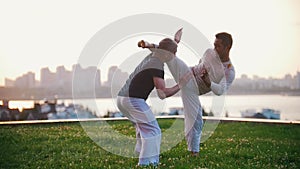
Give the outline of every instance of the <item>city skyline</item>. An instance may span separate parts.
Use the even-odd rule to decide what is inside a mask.
[[[44,67],[40,69],[41,75],[39,79],[37,79],[34,72],[30,72],[30,71],[19,76],[15,79],[6,77],[5,82],[4,87],[21,87],[14,83],[17,82],[19,78],[20,79],[25,76],[35,80],[34,81],[39,83],[30,84],[33,87],[45,86],[43,87],[51,86],[55,86],[60,84],[51,84],[57,80],[61,80],[61,81],[65,79],[68,83],[72,82],[73,74],[75,70],[75,69],[79,67],[79,70],[84,71],[89,70],[87,71],[89,74],[93,74],[95,72],[99,75],[95,76],[97,77],[99,82],[99,86],[110,86],[113,79],[113,76],[116,76],[116,78],[121,78],[121,83],[125,82],[130,73],[131,72],[123,72],[118,66],[114,65],[110,66],[106,72],[106,77],[108,78],[103,79],[103,70],[93,66],[87,67],[82,67],[81,65],[77,64],[73,64],[71,69],[70,70],[66,69],[63,65],[57,66],[55,71],[51,71],[48,67]],[[241,77],[236,77],[237,80],[243,79],[256,80],[260,79],[260,80],[264,79],[265,80],[274,80],[298,78],[299,83],[300,85],[300,73],[298,70],[294,75],[292,74],[284,74],[286,75],[280,78],[270,77],[262,77],[258,75],[256,75],[250,76],[246,74],[242,74]],[[167,76],[166,79],[173,80],[173,78]],[[49,74],[53,77],[49,78],[45,78],[50,75]],[[56,78],[53,76],[57,76],[59,78]],[[78,68],[77,71],[78,73]]]
[[[108,79],[106,82],[101,78],[100,71],[97,67],[92,67],[83,68],[78,65],[74,65],[72,70],[67,70],[62,66],[58,66],[55,72],[51,72],[47,67],[41,68],[41,81],[37,82],[35,78],[35,74],[31,72],[23,75],[15,79],[8,80],[9,86],[5,87],[0,87],[1,97],[7,99],[41,99],[46,98],[50,99],[61,98],[89,98],[93,97],[102,98],[108,98],[116,95],[128,78],[129,73],[122,71],[119,67],[115,66],[110,67],[108,71]],[[242,75],[242,77],[235,79],[227,94],[231,95],[266,94],[295,95],[300,95],[300,72],[297,72],[297,76],[287,75],[280,79],[271,78],[267,79],[256,76],[252,77],[252,79],[246,75]],[[166,86],[174,86],[176,83],[173,78],[165,76],[165,80]],[[73,72],[76,72],[76,76],[73,76]]]
[[[134,5],[127,2],[118,2],[108,1],[104,3],[100,1],[51,1],[43,2],[35,0],[22,1],[10,1],[0,1],[0,8],[1,25],[0,34],[0,86],[4,86],[4,78],[15,78],[28,71],[33,72],[39,77],[39,70],[43,67],[48,67],[53,71],[57,65],[63,65],[69,70],[73,63],[77,63],[81,53],[87,43],[98,31],[120,19],[137,14],[150,13],[169,15],[176,17],[189,23],[197,29],[213,44],[216,33],[223,31],[233,34],[233,47],[230,54],[232,62],[236,69],[236,77],[246,74],[250,77],[254,76],[280,78],[288,74],[294,75],[300,68],[300,53],[298,45],[300,44],[300,0],[281,0],[277,1],[269,0],[261,1],[257,0],[247,1],[230,0],[226,1],[196,1],[187,3],[183,1],[163,2],[154,0],[146,5],[137,0],[131,1]],[[157,43],[159,38],[151,36],[146,37],[146,33],[131,39],[126,39],[109,51],[110,60],[104,60],[99,64],[102,71],[101,76],[106,79],[108,67],[114,65],[121,66],[129,56],[142,50],[136,46],[138,40],[145,39]],[[191,66],[195,65],[196,61],[188,57],[190,51],[180,43],[178,53]],[[166,36],[172,36],[182,25],[178,26]],[[183,27],[183,40],[186,33]],[[161,32],[153,32],[158,34]]]

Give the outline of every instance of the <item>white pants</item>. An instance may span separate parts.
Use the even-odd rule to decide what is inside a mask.
[[[192,78],[186,85],[181,88],[181,97],[182,99],[185,118],[185,134],[188,146],[188,150],[194,152],[199,152],[200,148],[200,142],[202,131],[203,122],[202,115],[202,109],[201,104],[199,98],[199,92],[197,84],[195,78]],[[191,68],[187,66],[184,62],[177,57],[176,57],[171,60],[167,62],[166,62],[171,73],[174,78],[174,80],[178,83],[180,77],[184,75],[189,71],[191,71]]]
[[[150,108],[146,103],[144,99],[118,96],[117,99],[117,104],[120,111],[132,122],[136,129],[136,141],[137,139],[135,150],[139,155],[139,165],[159,164],[159,157],[161,138],[161,130],[155,117]]]

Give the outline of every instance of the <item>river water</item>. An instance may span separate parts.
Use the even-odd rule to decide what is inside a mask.
[[[293,96],[271,95],[230,95],[221,97],[215,96],[200,96],[199,98],[202,106],[206,112],[212,111],[215,115],[220,116],[225,116],[226,111],[230,117],[241,117],[241,111],[247,109],[255,109],[259,111],[263,108],[270,108],[281,111],[280,119],[285,120],[300,120],[300,96]],[[90,110],[94,112],[99,116],[103,116],[109,111],[113,112],[118,111],[116,104],[116,99],[101,99],[80,99],[74,100],[70,99],[62,100],[58,100],[58,104],[63,102],[67,105],[73,103],[82,105]],[[169,109],[173,107],[183,107],[182,102],[180,97],[171,97],[164,100],[159,99],[154,97],[155,98],[150,98],[146,101],[151,107],[154,113],[157,114],[161,112],[169,112]],[[10,108],[20,108],[25,107],[29,108],[33,105],[33,101],[26,100],[16,101],[11,100],[10,103]]]

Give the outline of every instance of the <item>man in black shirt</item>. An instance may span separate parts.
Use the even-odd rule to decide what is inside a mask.
[[[117,103],[118,107],[123,114],[133,123],[136,128],[136,135],[137,141],[135,151],[139,153],[139,161],[138,165],[144,166],[149,164],[158,165],[159,161],[159,157],[161,137],[161,131],[156,119],[150,108],[147,104],[146,101],[151,91],[156,88],[159,98],[163,99],[172,96],[180,90],[180,87],[186,84],[192,76],[192,74],[188,74],[179,80],[178,84],[170,88],[165,88],[164,73],[164,63],[174,57],[177,51],[177,44],[173,39],[166,38],[160,41],[158,49],[154,51],[150,54],[139,64],[121,89],[118,94]]]

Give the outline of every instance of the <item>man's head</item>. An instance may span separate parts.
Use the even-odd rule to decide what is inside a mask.
[[[166,38],[162,40],[159,43],[159,44],[157,52],[159,56],[160,59],[165,62],[166,61],[170,60],[171,58],[172,60],[173,56],[174,58],[177,51],[177,43],[173,40],[169,38]]]
[[[159,49],[165,50],[174,54],[176,54],[177,50],[177,43],[173,40],[169,38],[166,38],[162,40],[159,42]]]
[[[215,35],[216,38],[214,43],[215,49],[219,55],[220,59],[223,61],[229,60],[229,53],[232,46],[233,40],[232,41],[232,37],[229,33],[223,32],[222,32]]]

